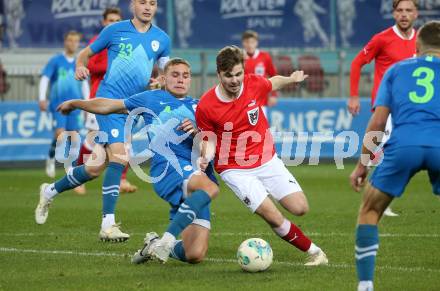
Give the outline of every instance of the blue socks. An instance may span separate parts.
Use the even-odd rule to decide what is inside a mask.
[[[179,240],[175,242],[174,246],[171,251],[170,256],[170,257],[183,262],[187,262],[184,249],[182,240]]]
[[[191,196],[186,199],[180,206],[178,210],[166,232],[172,234],[176,239],[180,233],[198,217],[200,216],[201,210],[209,204],[211,200],[209,196],[206,192],[201,190],[198,190],[193,192]]]
[[[114,214],[117,201],[119,196],[119,192],[120,182],[123,170],[124,170],[125,166],[119,163],[114,162],[110,162],[107,167],[105,175],[102,189],[103,209],[103,215],[110,214]]]
[[[373,281],[375,265],[375,260],[379,244],[378,234],[378,230],[377,225],[362,224],[358,226],[356,232],[356,240],[355,253],[357,273],[359,281]]]
[[[48,155],[50,159],[53,159],[55,156],[55,152],[57,140],[56,138],[53,138],[49,151]]]
[[[93,178],[89,176],[85,170],[85,167],[86,166],[82,165],[74,168],[72,168],[68,171],[67,175],[62,178],[54,183],[54,187],[57,192],[60,193],[74,188],[85,183],[86,182],[92,179]]]

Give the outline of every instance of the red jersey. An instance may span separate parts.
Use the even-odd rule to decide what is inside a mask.
[[[106,49],[94,55],[90,58],[87,66],[90,72],[91,85],[90,96],[89,98],[92,99],[96,97],[96,93],[98,89],[100,83],[103,79],[107,70],[107,49]],[[99,35],[95,35],[90,41],[89,44],[93,43]]]
[[[248,169],[255,168],[271,160],[275,153],[273,139],[269,129],[269,124],[261,108],[268,98],[268,94],[272,89],[272,85],[270,81],[263,77],[251,74],[245,76],[239,97],[232,101],[225,99],[221,94],[219,86],[212,88],[202,96],[195,113],[196,122],[201,131],[212,132],[216,135],[217,139],[215,159],[215,168],[218,174],[228,169]]]
[[[252,56],[248,56],[245,60],[244,66],[244,70],[245,74],[253,74],[266,77],[271,77],[277,75],[277,71],[272,61],[271,55],[267,52],[263,51],[257,49]],[[269,96],[275,97],[277,96],[276,91],[273,91]],[[263,105],[267,105],[267,102]]]
[[[361,69],[365,64],[370,63],[373,59],[375,60],[374,79],[374,84],[371,97],[372,104],[374,104],[376,94],[383,76],[387,69],[392,65],[402,60],[415,56],[416,52],[416,34],[414,28],[410,38],[406,39],[402,36],[396,25],[375,35],[365,47],[358,54],[352,62],[350,76],[350,96],[358,96],[358,88],[360,77]]]

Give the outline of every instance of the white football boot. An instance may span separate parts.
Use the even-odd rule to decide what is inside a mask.
[[[35,210],[35,220],[37,224],[44,224],[46,221],[48,217],[49,207],[52,201],[52,199],[47,199],[44,194],[44,192],[45,188],[49,185],[48,183],[44,183],[40,185],[39,202]]]
[[[400,215],[392,211],[391,207],[387,207],[384,212],[383,214],[386,216],[391,217],[396,217]]]
[[[56,173],[55,166],[55,159],[53,158],[49,158],[47,159],[46,160],[46,166],[45,168],[47,176],[51,178],[55,178]]]
[[[122,242],[127,241],[130,237],[130,235],[122,232],[120,229],[120,224],[115,224],[111,226],[111,227],[104,230],[101,229],[100,234],[99,232],[99,237],[101,241],[110,242]]]
[[[154,242],[149,250],[149,253],[151,257],[156,259],[160,262],[162,263],[166,263],[168,259],[172,249],[174,243],[169,241],[165,241],[163,238]]]
[[[306,263],[303,265],[308,266],[315,266],[324,265],[328,265],[328,259],[325,253],[321,250],[320,249],[318,253],[309,256]]]
[[[360,281],[358,285],[358,289],[356,290],[361,291],[374,291],[373,284],[373,282],[371,281]]]
[[[151,233],[147,233],[144,239],[144,243],[143,247],[135,252],[131,259],[131,263],[136,264],[140,264],[152,259],[152,258],[149,253],[150,249],[154,243],[158,241],[159,237],[157,233],[153,232],[149,232]]]

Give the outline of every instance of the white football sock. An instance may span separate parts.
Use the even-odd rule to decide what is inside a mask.
[[[176,239],[176,237],[170,233],[166,232],[165,232],[162,237],[161,240],[166,243],[170,245],[173,245],[175,243]]]
[[[55,188],[54,183],[53,183],[49,185],[44,189],[44,195],[47,199],[51,199],[58,194],[57,190]]]
[[[283,223],[278,227],[273,228],[274,232],[278,234],[280,237],[284,237],[285,236],[289,233],[291,225],[291,222],[286,219],[284,219]]]
[[[104,230],[108,229],[109,228],[114,225],[115,225],[115,215],[113,214],[105,214],[102,219],[101,229]]]
[[[319,252],[320,251],[322,250],[312,242],[309,249],[308,248],[307,252],[309,255],[313,255]]]

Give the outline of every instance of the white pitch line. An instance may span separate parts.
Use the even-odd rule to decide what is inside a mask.
[[[48,233],[47,232],[29,233],[1,233],[0,231],[0,236],[24,236],[22,237],[30,236],[52,236],[75,235],[97,235],[93,232],[88,232],[56,233],[52,232]],[[379,234],[380,237],[413,238],[440,238],[440,234],[406,233],[408,234],[388,233]],[[275,236],[275,234],[271,232],[260,233],[242,232],[211,232],[210,236],[244,236],[248,237],[263,236]],[[354,233],[319,233],[313,232],[311,233],[306,233],[307,236],[314,237],[354,237]],[[131,235],[138,236],[144,236],[146,233],[131,233]]]
[[[99,252],[82,252],[66,250],[48,250],[26,249],[11,248],[5,247],[0,247],[0,252],[9,253],[28,253],[39,254],[62,255],[87,256],[97,256],[118,257],[122,257],[131,256],[128,254],[115,253]],[[376,269],[381,270],[390,270],[394,271],[414,273],[415,272],[427,272],[440,273],[440,269],[433,269],[421,267],[399,267],[384,265],[386,266],[377,266]],[[234,259],[214,258],[206,258],[205,261],[216,263],[225,263],[236,264],[238,260]],[[321,266],[327,268],[354,269],[355,267],[354,265],[346,264],[330,264],[327,266]],[[284,265],[286,266],[305,267],[302,263],[298,262],[294,262],[276,261],[275,259],[274,264]]]
[[[79,252],[75,251],[59,250],[46,250],[26,249],[22,249],[12,248],[0,247],[0,252],[14,252],[25,253],[46,254],[67,255],[89,256],[106,256],[117,257],[121,257],[126,256],[123,254],[112,253],[100,252]]]

